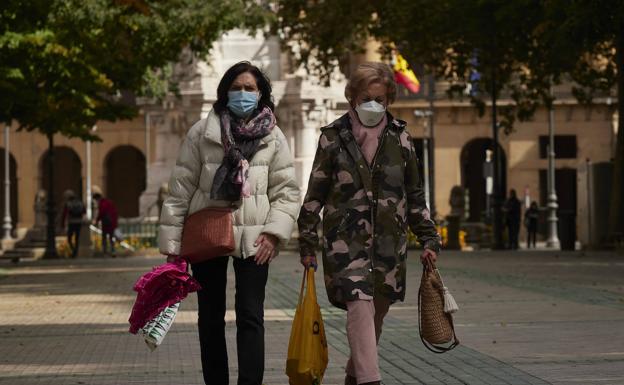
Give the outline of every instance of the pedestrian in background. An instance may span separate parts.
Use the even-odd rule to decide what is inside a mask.
[[[85,206],[72,190],[67,190],[65,193],[66,202],[64,206],[62,217],[62,225],[64,229],[66,227],[67,241],[71,251],[71,257],[76,259],[78,252],[81,228],[83,219],[86,212]]]
[[[107,254],[109,244],[110,246],[111,257],[115,258],[115,238],[114,234],[118,224],[118,216],[117,209],[113,201],[107,198],[103,197],[101,193],[97,192],[92,196],[98,207],[98,213],[94,224],[101,224],[102,235],[102,253]]]
[[[531,243],[533,246],[533,248],[536,248],[536,239],[538,226],[539,212],[538,206],[536,201],[533,201],[530,206],[525,213],[524,223],[527,230],[527,248],[531,248]]]
[[[169,194],[162,207],[159,236],[160,250],[171,261],[179,256],[182,230],[187,216],[207,207],[232,207],[235,249],[232,255],[236,281],[235,307],[236,313],[238,368],[238,385],[261,385],[264,373],[264,301],[269,265],[291,236],[299,206],[299,194],[292,157],[286,138],[276,123],[269,79],[255,66],[248,62],[239,62],[226,71],[217,88],[217,100],[206,118],[192,126],[183,142],[169,184]],[[225,255],[192,265],[193,275],[203,288],[198,291],[198,325],[204,383],[218,385],[229,384],[229,372],[225,332],[226,288],[229,256]]]
[[[425,202],[414,144],[407,131],[405,122],[394,118],[386,109],[396,98],[396,85],[390,68],[384,63],[367,63],[359,65],[351,76],[344,92],[350,106],[349,112],[322,129],[309,181],[307,193],[298,218],[301,262],[308,268],[317,266],[316,251],[319,244],[318,225],[322,220],[323,236],[323,263],[327,293],[331,304],[347,311],[347,335],[351,352],[346,368],[345,384],[379,384],[381,379],[378,361],[377,346],[381,332],[383,320],[391,304],[404,299],[406,279],[407,233],[408,225],[416,235],[424,249],[420,260],[435,262],[440,248],[440,238]]]
[[[512,250],[517,250],[519,247],[519,236],[521,217],[521,201],[517,197],[516,189],[511,189],[509,197],[504,205],[504,209],[506,221],[506,225],[508,230],[508,248]]]

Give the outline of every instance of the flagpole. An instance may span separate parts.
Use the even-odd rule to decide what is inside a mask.
[[[5,200],[4,205],[5,209],[3,229],[4,229],[4,234],[3,239],[8,240],[12,239],[11,233],[12,229],[12,221],[10,207],[11,209],[11,198],[10,194],[11,190],[10,173],[10,143],[9,139],[10,133],[10,125],[5,123],[4,131],[5,151],[5,176],[4,180],[5,188]]]
[[[430,157],[429,150],[430,128],[431,117],[433,114],[432,110],[423,110],[417,109],[413,111],[415,117],[424,119],[429,118],[423,122],[424,129],[423,142],[423,188],[427,207],[431,213],[432,202],[434,198],[430,193],[431,177],[429,161]]]

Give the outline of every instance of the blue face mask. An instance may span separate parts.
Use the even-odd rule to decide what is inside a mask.
[[[228,101],[227,106],[233,114],[240,118],[246,118],[254,111],[258,104],[258,94],[255,92],[251,92],[245,91],[239,90],[241,91],[228,91]]]

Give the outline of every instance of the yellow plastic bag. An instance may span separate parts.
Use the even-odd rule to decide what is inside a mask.
[[[328,347],[322,318],[316,295],[314,275],[314,269],[307,269],[303,278],[297,307],[292,326],[287,358],[286,369],[290,385],[316,385],[321,384],[328,362]],[[306,279],[307,283],[305,297],[303,296]]]

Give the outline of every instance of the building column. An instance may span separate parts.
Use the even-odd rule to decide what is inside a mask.
[[[326,124],[326,110],[325,106],[316,104],[312,101],[304,101],[301,106],[300,110],[302,115],[302,123],[300,127],[295,126],[295,150],[294,148],[296,176],[300,186],[302,200],[307,191],[307,186],[313,163],[318,143],[318,133],[320,128]]]

